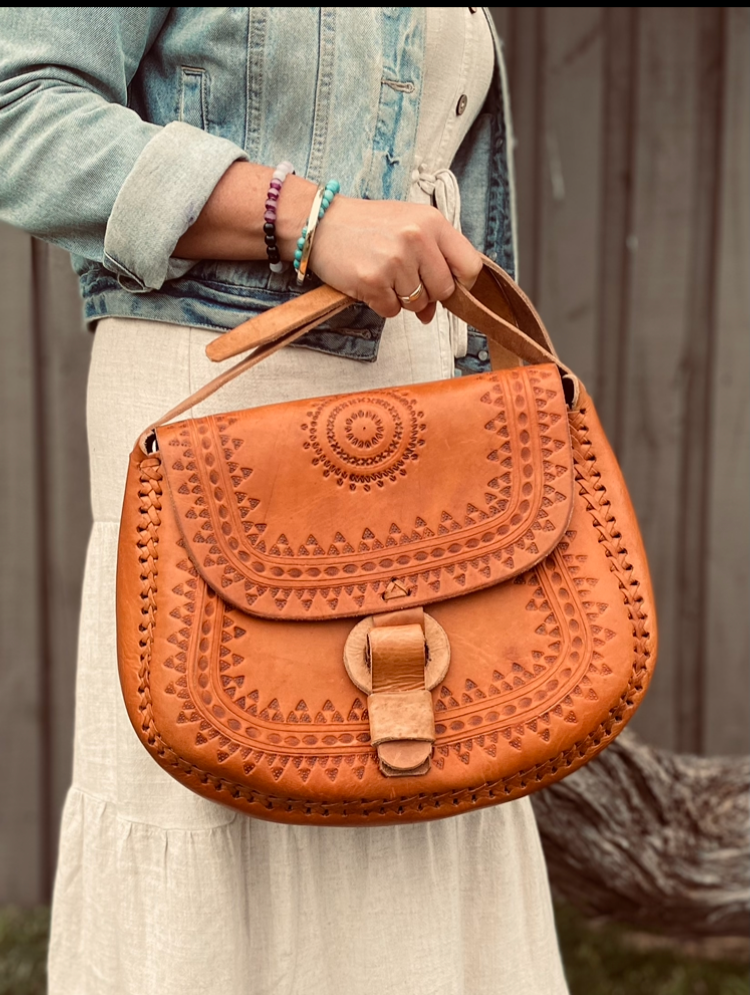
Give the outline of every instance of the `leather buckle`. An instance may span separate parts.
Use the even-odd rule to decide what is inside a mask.
[[[344,661],[347,672],[355,685],[368,695],[368,710],[372,745],[377,749],[381,773],[387,776],[414,776],[428,772],[435,735],[434,713],[430,691],[445,677],[450,663],[450,645],[444,629],[433,618],[419,608],[366,617],[353,628],[345,644]]]

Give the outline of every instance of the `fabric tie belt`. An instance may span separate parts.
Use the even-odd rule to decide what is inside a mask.
[[[431,171],[424,163],[412,171],[412,180],[430,199],[433,204],[457,231],[461,231],[460,215],[461,205],[460,193],[457,180],[452,171],[446,168]],[[455,358],[466,356],[468,345],[468,328],[465,322],[446,310],[448,320],[451,348]]]

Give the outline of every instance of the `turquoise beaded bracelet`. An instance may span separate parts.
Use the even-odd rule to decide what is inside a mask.
[[[315,232],[318,223],[322,218],[336,195],[340,190],[340,183],[335,180],[330,180],[324,187],[320,186],[316,192],[306,226],[304,227],[298,240],[293,264],[297,274],[297,284],[303,284],[306,277]]]
[[[340,183],[336,180],[329,180],[324,189],[322,204],[318,216],[319,220],[323,218],[325,212],[328,208],[336,195],[340,190]]]

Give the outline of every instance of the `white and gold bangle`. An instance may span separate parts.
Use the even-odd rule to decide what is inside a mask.
[[[294,267],[297,272],[297,283],[300,285],[304,283],[307,273],[315,233],[318,223],[323,217],[331,202],[340,189],[339,181],[331,180],[324,186],[319,186],[314,197],[307,223],[297,243],[294,260]]]

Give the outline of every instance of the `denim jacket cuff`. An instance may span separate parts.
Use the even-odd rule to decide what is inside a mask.
[[[248,158],[236,144],[181,122],[172,122],[162,129],[147,143],[119,191],[106,227],[103,264],[116,274],[122,288],[137,293],[161,288],[165,281],[185,274],[197,261],[173,258],[172,254],[180,237],[194,223],[221,177],[234,161]]]

